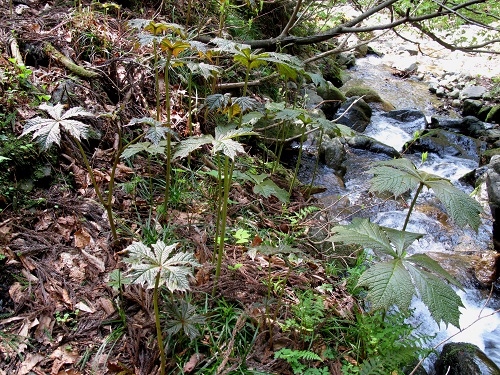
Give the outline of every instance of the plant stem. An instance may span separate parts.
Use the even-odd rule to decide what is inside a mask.
[[[308,190],[307,195],[310,196],[316,176],[318,170],[319,162],[319,151],[321,147],[324,131],[323,126],[320,131],[318,146],[317,145],[318,154],[316,158],[315,164],[312,175],[310,184]]]
[[[165,183],[166,183],[164,195],[164,215],[167,215],[167,210],[169,198],[170,190],[171,160],[171,135],[169,131],[167,134],[166,156],[167,158],[166,162]],[[166,109],[167,125],[170,130],[171,127],[171,110],[170,103],[169,80],[169,70],[172,52],[168,50],[167,54],[165,72],[165,95]]]
[[[405,231],[407,226],[409,222],[410,216],[412,212],[418,197],[424,185],[421,181],[415,193],[415,195],[411,203],[403,226],[402,231]]]
[[[107,200],[105,200],[96,181],[95,176],[89,162],[84,150],[81,144],[77,138],[73,137],[73,139],[76,143],[82,156],[93,186],[96,192],[99,202],[102,204],[106,211],[114,243],[118,239],[111,206],[111,202],[109,198],[109,194],[113,195],[112,194],[112,183],[115,179],[111,177],[109,184],[109,190]],[[117,163],[116,161],[117,157],[113,166],[113,171],[115,170]],[[114,176],[114,174],[112,171],[112,175]]]
[[[225,155],[224,168],[224,194],[222,200],[222,208],[220,218],[220,230],[219,243],[217,263],[216,268],[216,272],[214,284],[214,288],[212,293],[214,296],[216,289],[218,280],[220,276],[222,259],[224,251],[225,239],[224,240],[226,227],[227,209],[229,197],[230,183],[231,178],[229,174],[229,157]]]
[[[155,279],[155,283],[153,295],[153,299],[155,319],[157,338],[160,355],[161,364],[160,365],[160,375],[164,375],[165,373],[166,361],[163,342],[163,338],[160,321],[160,317],[158,303],[158,292],[161,273],[158,272]]]
[[[302,130],[302,134],[300,140],[300,144],[298,156],[296,165],[292,181],[289,190],[289,196],[291,196],[295,182],[297,178],[298,171],[300,166],[301,158],[303,150],[303,138],[305,133],[306,127],[305,123],[304,125],[303,123]]]

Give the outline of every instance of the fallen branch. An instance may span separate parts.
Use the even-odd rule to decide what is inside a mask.
[[[86,78],[99,78],[100,74],[96,72],[90,71],[76,64],[72,60],[65,56],[60,52],[50,43],[46,42],[43,47],[44,52],[52,58],[63,65],[73,73],[81,77]]]

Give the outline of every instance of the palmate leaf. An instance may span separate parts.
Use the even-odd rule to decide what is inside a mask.
[[[265,179],[265,180],[253,186],[253,193],[259,194],[267,198],[272,195],[278,198],[281,202],[285,203],[289,203],[289,196],[287,191],[281,188],[277,185],[270,179]]]
[[[480,224],[480,215],[482,209],[479,203],[452,185],[448,180],[432,174],[416,169],[412,162],[406,159],[395,159],[389,161],[379,162],[369,171],[375,175],[371,180],[371,186],[370,190],[379,192],[388,191],[396,195],[400,195],[407,191],[417,187],[420,183],[428,188],[433,190],[438,199],[443,203],[450,217],[460,226],[470,225],[473,229],[477,231]]]
[[[165,152],[165,141],[161,141],[157,144],[153,144],[150,142],[143,142],[132,144],[127,146],[121,154],[120,157],[126,159],[131,157],[140,152],[145,152],[151,155],[164,154]]]
[[[415,288],[412,282],[410,275],[404,266],[402,259],[393,259],[393,260],[381,262],[373,265],[362,274],[358,281],[357,287],[364,286],[369,288],[367,298],[372,304],[373,310],[386,309],[394,304],[404,311],[409,308],[412,298],[415,293]]]
[[[141,242],[134,242],[125,249],[129,253],[129,257],[125,258],[125,262],[131,265],[130,270],[125,274],[130,278],[132,283],[145,284],[148,289],[154,287],[156,275],[160,274],[160,283],[165,285],[171,291],[185,291],[189,289],[189,279],[192,275],[192,267],[199,265],[192,254],[184,252],[177,253],[170,257],[172,252],[179,244],[167,245],[161,240],[151,246],[151,248],[145,245]]]
[[[88,137],[89,125],[77,120],[71,119],[74,117],[93,117],[94,115],[81,107],[71,107],[68,111],[64,111],[64,105],[59,103],[54,106],[42,104],[38,107],[47,113],[51,117],[46,119],[37,116],[33,119],[27,120],[23,132],[21,136],[32,133],[32,138],[36,140],[44,150],[48,149],[53,143],[60,144],[61,137],[60,133],[61,127],[77,140],[85,139]]]
[[[202,62],[198,63],[191,62],[187,62],[186,64],[189,69],[190,69],[192,73],[199,74],[204,77],[202,78],[208,79],[219,73],[221,69],[218,67],[214,65],[207,64]]]
[[[233,106],[237,104],[241,112],[245,112],[249,110],[253,110],[257,109],[260,105],[260,103],[256,100],[250,97],[244,96],[246,97],[238,97],[233,100]]]
[[[446,324],[450,323],[459,328],[459,323],[460,313],[459,308],[463,306],[461,299],[450,286],[437,277],[430,273],[415,267],[414,265],[407,261],[405,265],[412,278],[418,292],[419,296],[428,308],[434,320],[439,324],[442,320]]]
[[[337,226],[332,229],[334,235],[327,240],[334,242],[343,242],[347,244],[357,244],[375,251],[379,251],[385,254],[395,257],[401,256],[406,249],[416,240],[422,237],[422,234],[403,231],[398,231],[391,228],[383,227],[371,222],[367,219],[358,218],[354,218],[351,224],[344,226]]]
[[[178,143],[175,151],[173,157],[174,159],[178,158],[182,158],[186,157],[192,152],[206,144],[213,144],[214,140],[213,136],[209,135],[201,135],[203,136],[191,137],[183,140]]]
[[[206,97],[205,101],[205,105],[210,111],[217,110],[221,110],[221,111],[231,104],[231,95],[228,93],[225,94],[213,94]]]
[[[426,185],[431,188],[436,196],[444,205],[448,213],[452,218],[461,228],[469,224],[476,232],[480,224],[480,214],[482,211],[480,204],[462,191],[452,185],[449,181],[440,179],[442,180],[428,181],[427,180]]]
[[[168,123],[162,122],[150,117],[144,117],[142,118],[134,118],[126,125],[129,126],[140,124],[145,124],[149,126],[146,132],[145,138],[151,140],[152,144],[158,145],[161,140],[166,138],[167,134],[171,134],[174,138],[178,139],[177,133],[168,127]]]
[[[178,304],[174,302],[167,303],[166,307],[166,311],[170,318],[166,320],[166,332],[170,335],[174,335],[182,330],[187,337],[192,340],[200,335],[197,325],[205,323],[205,317],[196,313],[196,306],[192,305],[182,299]]]

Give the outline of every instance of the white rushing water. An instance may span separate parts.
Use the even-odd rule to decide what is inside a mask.
[[[453,326],[438,325],[432,318],[426,306],[419,300],[415,299],[411,305],[415,311],[415,325],[419,327],[418,333],[436,336],[429,345],[433,346],[449,338],[449,342],[465,342],[475,344],[491,358],[500,367],[500,314],[494,311],[500,307],[500,301],[492,300],[476,289],[467,287],[457,291],[462,300],[464,306],[461,310],[460,326],[463,331]],[[413,253],[441,253],[451,255],[459,248],[464,247],[472,251],[479,249],[484,250],[490,248],[492,232],[491,220],[483,219],[478,234],[469,228],[460,228],[420,211],[413,212],[407,230],[409,231],[426,234],[423,238],[415,243],[409,250]],[[437,155],[430,153],[419,169],[448,179],[468,193],[472,192],[472,187],[464,187],[458,184],[458,179],[478,167],[478,163],[472,160],[449,156],[442,158]],[[367,130],[370,136],[399,150],[412,136],[403,131],[394,121],[388,121],[380,116],[374,116]],[[378,213],[371,219],[381,225],[401,229],[401,224],[406,217],[407,211],[387,211]],[[421,158],[421,154],[407,155],[418,167]],[[424,204],[427,197],[432,199],[432,193],[423,195],[419,203]],[[427,360],[426,367],[432,373],[432,362]]]

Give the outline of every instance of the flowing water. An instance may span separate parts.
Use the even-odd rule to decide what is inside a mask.
[[[480,317],[484,317],[463,332],[449,339],[453,342],[469,342],[477,345],[500,367],[500,313],[492,314],[500,305],[500,300],[487,298],[486,291],[476,289],[465,269],[462,260],[479,251],[491,249],[492,224],[487,205],[483,202],[486,213],[482,219],[482,224],[477,234],[469,228],[462,229],[453,225],[442,211],[433,207],[440,206],[431,193],[424,193],[417,203],[416,211],[412,215],[407,230],[427,234],[410,249],[415,253],[426,253],[439,260],[444,267],[459,278],[465,281],[465,290],[458,292],[465,306],[461,311],[460,327],[465,328]],[[322,165],[314,184],[326,186],[328,190],[319,197],[327,201],[336,201],[331,197],[345,196],[349,201],[351,209],[344,214],[348,220],[352,215],[370,217],[373,221],[385,226],[401,229],[406,213],[404,205],[378,200],[368,193],[370,176],[365,173],[373,162],[379,160],[388,160],[386,156],[359,150],[350,150],[346,163],[347,171],[343,185],[329,168]],[[432,115],[435,101],[429,93],[426,85],[393,77],[377,56],[358,60],[358,66],[350,73],[354,79],[346,85],[359,85],[368,86],[376,90],[384,99],[389,101],[399,109],[413,108],[421,110],[427,115]],[[393,147],[400,151],[404,143],[412,139],[414,131],[423,128],[424,123],[400,123],[394,120],[389,120],[379,112],[375,112],[365,134]],[[455,185],[468,193],[472,192],[472,187],[461,185],[457,179],[478,167],[478,163],[471,160],[454,157],[441,158],[433,154],[429,154],[427,160],[420,168],[431,173],[450,179]],[[439,326],[432,320],[426,307],[420,301],[414,301],[413,306],[420,332],[427,334],[437,334],[431,346],[457,333],[458,328]],[[407,155],[418,167],[421,155]],[[343,220],[342,215],[338,213],[338,219]]]

